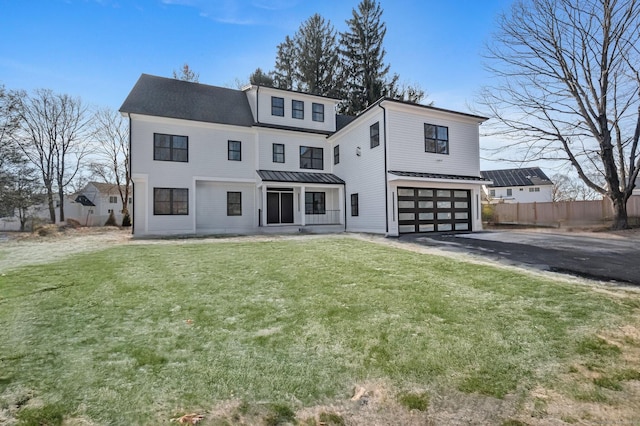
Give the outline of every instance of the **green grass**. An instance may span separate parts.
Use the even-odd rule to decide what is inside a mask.
[[[501,398],[508,394],[525,391],[552,378],[560,365],[577,356],[599,365],[620,355],[595,333],[626,319],[638,306],[633,300],[597,293],[584,286],[534,278],[517,272],[416,253],[346,238],[295,241],[140,245],[122,246],[45,265],[20,268],[0,275],[0,409],[11,410],[16,396],[28,390],[47,416],[81,417],[102,424],[158,424],[180,413],[208,409],[218,401],[238,399],[253,404],[270,404],[274,424],[289,419],[291,408],[348,398],[355,383],[381,379],[398,389],[451,389]],[[17,411],[30,416],[27,406]]]

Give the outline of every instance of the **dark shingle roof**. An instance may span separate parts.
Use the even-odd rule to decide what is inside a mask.
[[[389,171],[388,173],[399,176],[404,177],[426,178],[435,179],[463,180],[479,181],[480,182],[487,181],[489,180],[482,177],[472,176],[453,175],[430,173],[413,172],[397,171]]]
[[[95,206],[95,204],[84,195],[78,195],[74,201],[79,203],[83,205],[84,206]]]
[[[357,118],[356,116],[342,115],[336,115],[336,131],[340,130],[353,121]]]
[[[296,172],[286,171],[256,170],[258,174],[263,181],[279,182],[304,183],[338,184],[344,184],[343,180],[333,174],[327,173]]]
[[[142,74],[121,107],[120,112],[182,119],[206,122],[251,127],[254,122],[252,113],[245,93],[238,90],[231,89]]]
[[[553,183],[539,167],[532,167],[530,168],[493,170],[485,171],[481,171],[481,175],[486,178],[493,181],[492,185],[487,186],[492,187],[530,186],[547,185],[552,185]]]

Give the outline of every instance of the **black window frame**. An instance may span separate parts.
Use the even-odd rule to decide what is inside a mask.
[[[425,147],[425,152],[438,154],[449,155],[449,134],[447,126],[443,126],[426,123],[424,125]],[[446,139],[442,137],[441,132],[442,130],[446,132]],[[430,132],[429,129],[433,129],[433,132]],[[429,136],[433,134],[433,137]]]
[[[189,215],[189,188],[177,188],[153,187],[153,215]],[[159,200],[159,195],[160,191],[168,191],[168,201]],[[164,203],[168,205],[168,212],[164,209],[160,209],[158,203]],[[184,196],[184,200],[176,200],[179,191],[183,192]],[[177,203],[184,203],[184,206],[181,206]]]
[[[242,216],[242,191],[227,191],[227,216]],[[239,198],[236,200],[232,200],[232,197],[237,197]],[[235,207],[239,208],[236,212]]]
[[[326,193],[317,191],[311,191],[309,192],[305,192],[305,215],[326,215]]]
[[[242,143],[241,141],[233,140],[228,140],[228,160],[231,161],[242,161]],[[236,157],[235,159],[236,155],[237,153],[237,159]]]
[[[380,145],[380,129],[379,122],[376,122],[370,126],[370,148],[372,149]]]
[[[300,169],[324,170],[324,148],[318,147],[300,146]],[[307,149],[310,154],[306,157],[306,152],[302,152]],[[318,151],[321,155],[317,156]],[[307,162],[308,160],[308,164],[304,164]]]
[[[296,100],[292,100],[292,118],[297,119],[304,119],[304,102],[302,101]],[[298,113],[298,117],[296,113]]]
[[[189,162],[189,137],[184,135],[175,135],[160,133],[154,133],[154,161]],[[159,146],[160,138],[163,137],[169,137],[168,146]],[[176,145],[184,138],[185,147],[176,147]],[[161,155],[161,152],[168,153],[168,159],[166,155]]]
[[[323,122],[325,121],[324,104],[318,103],[312,103],[312,121],[319,122]]]
[[[118,197],[116,196],[109,196],[109,204],[117,204],[118,202]]]
[[[285,163],[285,145],[280,143],[273,143],[272,146],[272,162],[275,163]],[[282,148],[282,152],[278,152],[276,151],[276,147],[280,147]],[[281,161],[278,160],[279,156],[281,156]]]
[[[280,97],[272,96],[271,99],[271,115],[273,116],[277,116],[284,117],[284,98]]]
[[[339,164],[340,160],[339,144],[334,146],[333,159],[333,163],[334,165]]]
[[[353,193],[350,200],[351,204],[351,216],[359,216],[359,197],[358,193]]]

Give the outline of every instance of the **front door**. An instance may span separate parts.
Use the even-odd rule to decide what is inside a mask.
[[[267,192],[267,224],[294,223],[294,210],[293,193],[289,192]]]

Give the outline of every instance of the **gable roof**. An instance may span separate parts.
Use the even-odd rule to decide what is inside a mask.
[[[119,194],[118,187],[118,185],[114,184],[107,183],[97,182],[92,181],[92,182],[87,183],[92,185],[102,194],[108,194],[110,195]],[[121,185],[121,187],[124,191],[124,185]],[[85,188],[86,190],[86,185]]]
[[[246,95],[243,91],[167,78],[142,74],[120,108],[120,112],[215,123],[249,127],[253,125],[254,121],[250,106]]]
[[[481,171],[481,175],[485,178],[494,181],[489,187],[529,186],[552,185],[553,183],[539,167],[532,167],[530,168],[508,169]]]

